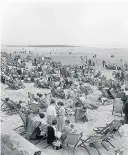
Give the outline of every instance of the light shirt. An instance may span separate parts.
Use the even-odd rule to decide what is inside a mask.
[[[72,106],[73,106],[73,101],[70,97],[70,99],[68,99],[65,106],[67,107]]]
[[[85,103],[86,99],[86,97],[82,96],[78,98],[83,102],[81,103]]]
[[[21,59],[18,59],[18,63],[21,63]]]
[[[49,106],[50,104],[50,99],[47,95],[44,99],[45,104]]]
[[[49,105],[47,109],[47,115],[51,115],[55,117],[56,117],[56,110],[54,105]]]
[[[44,56],[42,56],[42,61],[44,61]]]
[[[65,115],[65,109],[66,108],[62,107],[59,109],[59,115],[60,117],[64,117]]]

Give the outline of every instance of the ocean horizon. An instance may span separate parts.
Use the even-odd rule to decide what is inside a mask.
[[[2,46],[1,51],[2,52],[12,53],[16,51],[17,52],[21,52],[25,51],[27,52],[32,51],[30,52],[34,55],[38,55],[49,56],[53,58],[53,59],[57,61],[61,61],[64,64],[80,64],[82,63],[81,58],[81,56],[85,57],[86,56],[89,58],[93,59],[93,57],[96,53],[97,61],[103,61],[101,60],[110,61],[113,63],[119,63],[122,58],[123,62],[128,62],[128,49],[126,48],[110,48],[92,47],[75,46],[69,45],[40,45],[36,46],[32,45],[31,46],[26,45],[20,46],[22,45],[8,45],[6,46]],[[113,55],[114,57],[112,58],[111,56]]]

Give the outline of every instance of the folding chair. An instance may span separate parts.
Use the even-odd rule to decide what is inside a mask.
[[[90,93],[88,94],[93,93],[93,91],[90,86],[86,86],[86,87],[88,91]]]
[[[114,113],[114,112],[117,113],[121,114],[122,117],[123,111],[123,101],[119,98],[115,98],[113,104],[112,116]]]
[[[74,149],[76,147],[78,143],[83,139],[81,139],[83,135],[82,131],[81,133],[76,133],[68,132],[67,135],[65,142],[67,145],[67,146],[70,145],[74,146]]]
[[[110,128],[111,124],[115,121],[113,120],[111,123],[107,124],[105,125],[107,126],[101,127],[97,127],[94,129],[93,130],[98,134],[104,134],[105,131],[109,128]]]
[[[98,134],[104,134],[107,129],[108,129],[112,132],[110,133],[118,132],[119,135],[121,136],[119,132],[119,129],[123,124],[124,123],[120,120],[113,120],[110,124],[106,124],[106,126],[104,127],[97,127],[96,129],[92,129]]]
[[[75,120],[76,122],[81,119],[83,122],[87,121],[87,111],[83,109],[79,108],[77,108],[75,114]]]
[[[107,129],[103,135],[102,137],[102,141],[101,143],[104,148],[108,151],[109,151],[106,147],[102,142],[107,142],[108,143],[114,148],[116,147],[110,142],[110,138],[113,138],[112,133],[111,134],[110,130]]]
[[[17,90],[21,88],[17,85],[13,83],[7,82],[5,83],[9,86],[5,89],[9,88],[13,90]]]
[[[114,99],[115,97],[116,99],[117,95],[113,90],[110,90],[110,92]]]
[[[4,100],[2,99],[0,100],[4,103],[1,105],[1,109],[4,105],[7,107],[2,109],[8,110],[12,110],[10,109],[14,110],[14,108],[12,104],[10,104]]]
[[[18,112],[23,122],[23,125],[20,126],[12,130],[18,130],[16,129],[23,128],[25,130],[20,133],[18,134],[24,135],[26,132],[27,127],[28,123],[28,115],[27,115],[22,112],[18,110]]]
[[[31,109],[34,113],[38,112],[39,108],[37,107],[39,107],[38,103],[34,101],[35,102],[30,103],[30,107]]]
[[[96,144],[98,143],[96,142],[100,142],[98,141],[102,142],[102,135],[94,135],[96,136],[91,136],[85,140],[80,140],[83,142],[79,144],[78,147],[82,147],[86,149],[89,155],[91,155],[91,154],[88,149],[86,145],[88,144],[89,146],[95,148],[99,155],[101,155],[101,154],[97,148]]]
[[[103,97],[109,98],[109,96],[107,90],[109,88],[103,88],[102,91]]]
[[[123,125],[123,121],[121,120],[115,120],[111,123],[110,128],[111,132],[113,133],[117,132],[121,138],[121,135],[119,131],[119,128]]]
[[[17,111],[17,108],[14,102],[13,101],[7,102],[6,101],[1,99],[2,102],[3,100],[3,105],[2,103],[1,107],[2,110],[10,112],[10,110],[13,114]],[[6,107],[4,108],[2,108],[5,104]],[[10,102],[11,102],[11,103],[10,104]],[[12,110],[13,111],[11,111],[11,110]]]

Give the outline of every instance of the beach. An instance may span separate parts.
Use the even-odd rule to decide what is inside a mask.
[[[109,60],[114,64],[120,64],[128,61],[128,54],[127,49],[109,49],[78,47],[14,47],[7,47],[2,49],[2,52],[12,53],[15,51],[20,52],[24,52],[29,53],[31,50],[31,54],[35,56],[36,55],[46,56],[50,57],[54,60],[56,61],[60,61],[65,65],[69,64],[74,65],[81,64],[81,65],[85,62],[82,62],[81,57],[88,57],[88,59],[93,59],[96,63],[96,69],[97,71],[101,71],[101,74],[106,76],[107,79],[113,79],[112,72],[114,71],[110,70],[106,70],[106,69],[102,67],[102,62],[104,59],[107,63]],[[106,123],[110,123],[113,119],[120,119],[120,118],[111,114],[112,112],[112,103],[111,105],[101,106],[98,109],[94,110],[89,110],[89,121],[83,124],[84,123],[77,123],[76,126],[79,129],[84,133],[85,137],[89,136],[94,134],[93,129],[100,126],[105,126]],[[28,99],[28,92],[30,92],[34,94],[41,93],[48,93],[51,91],[47,89],[36,88],[33,83],[24,83],[25,87],[24,89],[14,90],[9,89],[7,85],[1,84],[1,98],[5,98],[8,97],[12,100],[16,101],[17,103],[20,99],[21,100],[27,103]],[[20,125],[22,125],[22,121],[19,116],[20,115],[7,115],[6,112],[1,112],[2,129],[4,132],[5,128],[7,133],[8,129],[10,133],[13,129]],[[119,137],[119,135],[116,135],[116,138],[112,140],[113,145],[115,145],[117,150],[118,149],[123,150],[123,155],[127,155],[128,151],[128,125],[126,124],[120,129],[121,131],[122,137]],[[71,149],[65,150],[53,151],[52,147],[48,147],[47,149],[42,149],[47,146],[46,145],[45,143],[41,142],[36,146],[48,155],[58,155],[62,154],[65,155],[69,154],[70,155],[74,154],[74,153]],[[75,154],[83,155],[86,153],[84,149],[79,148],[76,150]],[[109,149],[109,154],[111,155],[115,155],[115,149],[111,147]],[[108,152],[102,149],[99,150],[105,155],[108,155]],[[29,63],[27,63],[27,66],[33,66]],[[75,119],[71,119],[73,124]],[[120,62],[121,57],[123,60],[123,62]],[[114,55],[114,58],[111,58],[111,55]],[[96,58],[92,57],[96,54]],[[92,149],[92,154],[96,154],[94,153]],[[94,88],[91,86],[90,84],[91,88]]]
[[[47,47],[42,47],[44,46],[38,47],[29,47],[20,46],[22,47],[16,46],[12,47],[8,46],[2,46],[1,51],[4,52],[10,53],[14,53],[14,51],[20,52],[24,51],[22,52],[26,51],[27,54],[30,50],[33,55],[38,55],[49,56],[53,58],[53,59],[57,61],[61,61],[64,64],[82,64],[81,57],[81,56],[85,57],[86,56],[89,58],[93,58],[93,57],[96,53],[96,59],[99,65],[101,65],[103,59],[104,60],[107,62],[109,62],[109,59],[112,63],[116,64],[120,63],[121,58],[123,59],[123,63],[126,62],[128,62],[128,49],[124,48],[101,48],[83,47],[60,47],[51,47],[53,46]],[[114,55],[114,56],[112,59],[111,56]],[[70,56],[69,54],[70,52]]]

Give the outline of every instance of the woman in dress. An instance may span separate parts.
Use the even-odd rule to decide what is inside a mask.
[[[61,132],[62,129],[65,121],[65,112],[64,103],[62,102],[58,102],[59,109],[58,113],[59,111],[58,118],[58,130]]]

